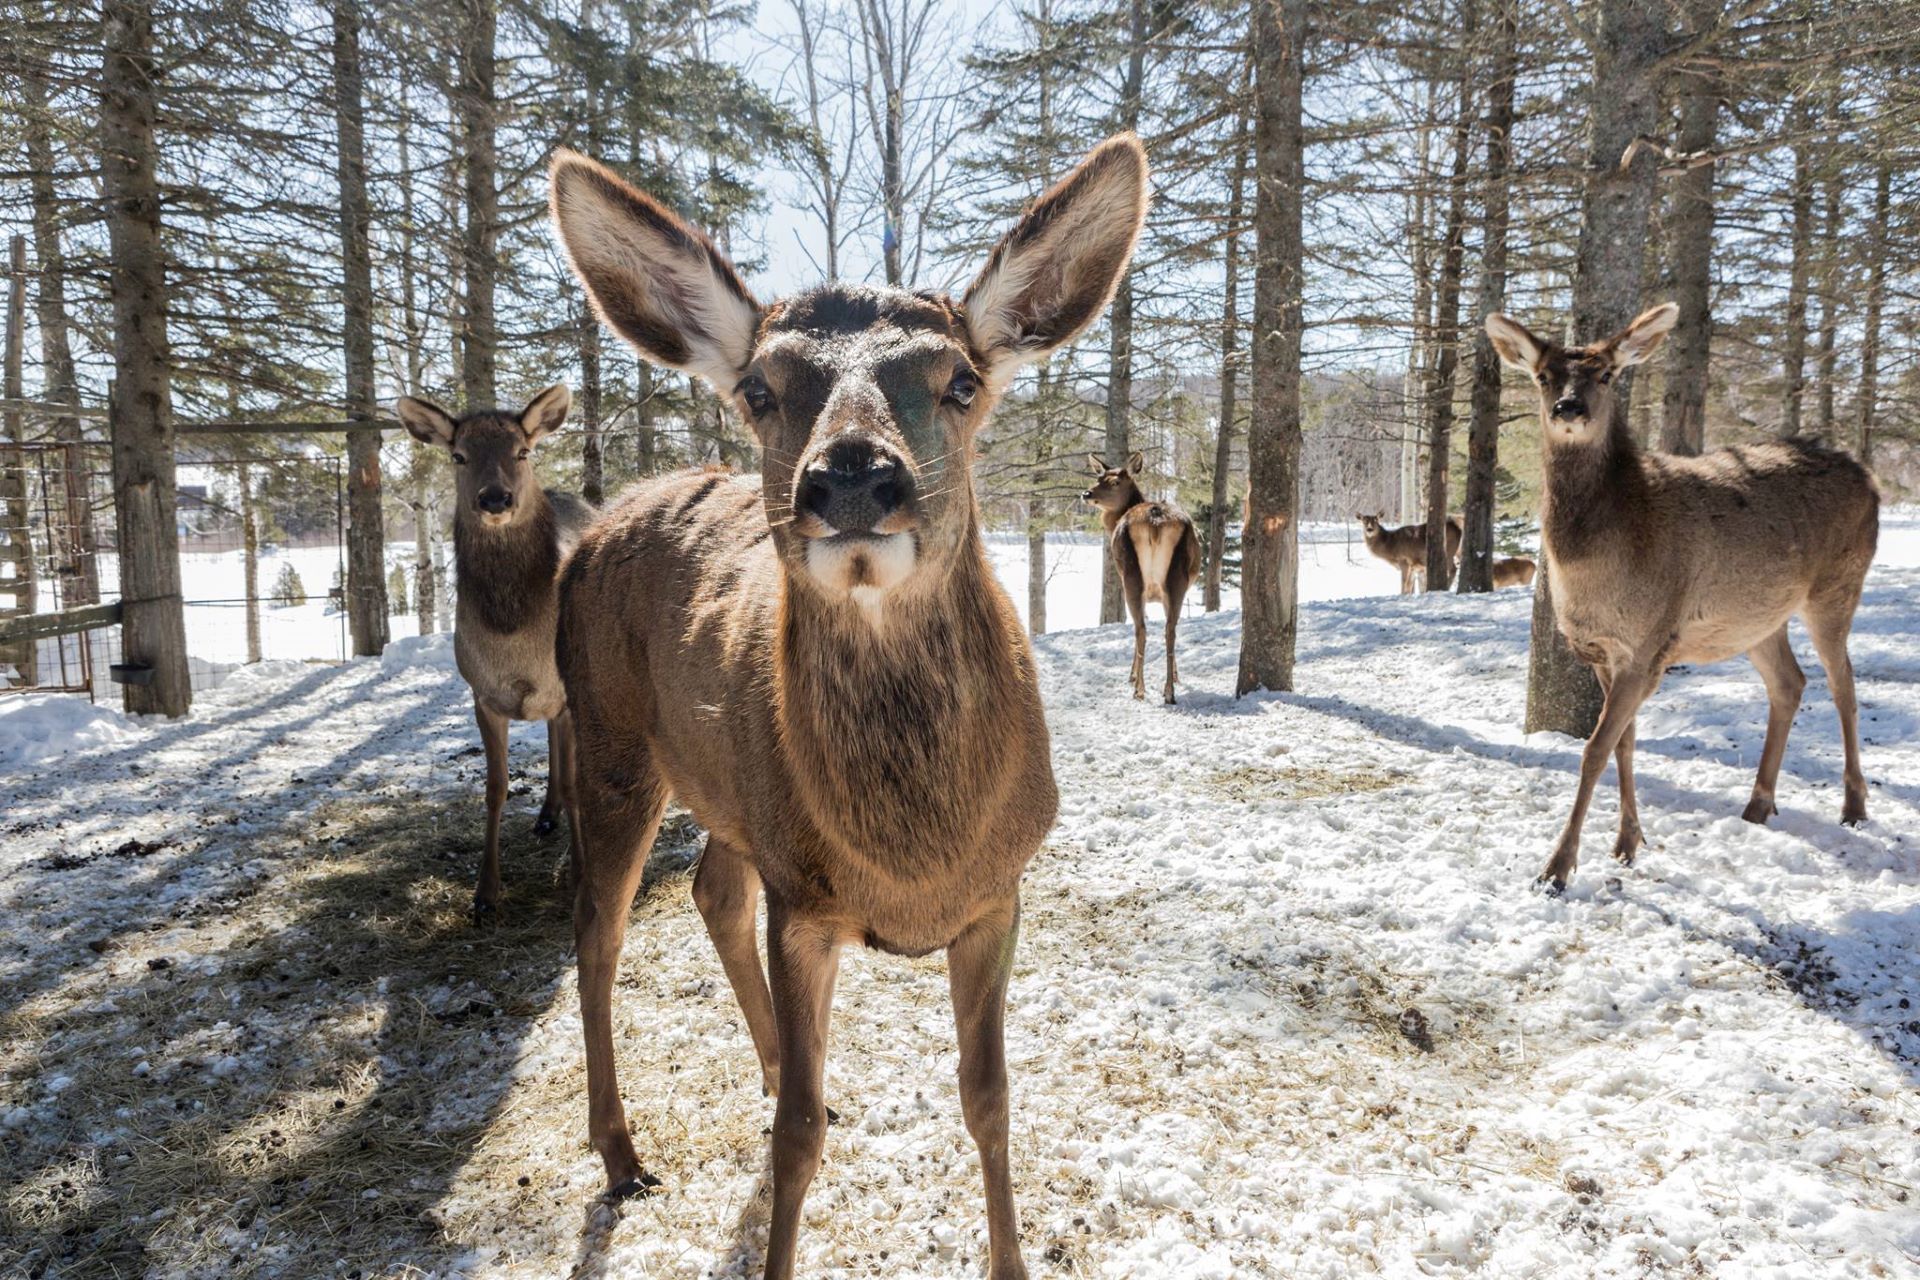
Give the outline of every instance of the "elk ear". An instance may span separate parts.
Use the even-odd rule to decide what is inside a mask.
[[[1102,475],[1110,469],[1104,459],[1098,455],[1090,453],[1086,455],[1092,474],[1097,476]]]
[[[455,424],[452,418],[438,406],[426,400],[404,395],[396,403],[396,415],[412,436],[424,444],[451,447],[455,432]]]
[[[1641,363],[1650,358],[1673,329],[1677,320],[1678,308],[1677,303],[1667,302],[1643,312],[1623,330],[1608,341],[1613,350],[1613,361],[1616,368],[1623,368]]]
[[[550,209],[564,252],[602,319],[652,362],[701,375],[724,397],[730,395],[749,362],[761,309],[730,264],[705,235],[600,164],[563,149],[555,158],[550,173]]]
[[[520,425],[530,444],[536,442],[549,433],[558,429],[564,423],[571,406],[571,390],[564,384],[555,384],[539,393],[520,414]]]
[[[1485,319],[1485,330],[1495,351],[1503,362],[1531,374],[1537,371],[1546,347],[1523,324],[1503,313],[1493,313]]]
[[[1128,473],[1138,476],[1144,471],[1144,453],[1136,450],[1129,458],[1127,464]]]
[[[1038,358],[1071,340],[1096,319],[1109,301],[1129,263],[1147,210],[1147,165],[1145,151],[1133,134],[1119,134],[1102,143],[1070,174],[1039,198],[1001,239],[965,295],[964,305],[971,338],[987,358],[989,382],[1003,388],[1020,364]]]

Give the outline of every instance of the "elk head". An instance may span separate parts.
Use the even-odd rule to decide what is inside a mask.
[[[1382,529],[1382,522],[1383,516],[1379,514],[1356,513],[1355,519],[1361,524],[1365,538],[1371,539],[1379,535]]]
[[[1503,362],[1527,373],[1538,387],[1543,437],[1551,442],[1588,443],[1607,434],[1611,420],[1615,380],[1623,370],[1648,360],[1675,325],[1679,307],[1671,302],[1646,310],[1623,329],[1607,339],[1576,348],[1566,348],[1533,335],[1523,324],[1500,312],[1487,316],[1485,325],[1488,337]]]
[[[536,442],[562,425],[570,408],[570,392],[564,384],[556,384],[541,392],[518,414],[496,411],[478,411],[456,419],[431,401],[408,396],[398,399],[396,414],[412,435],[422,443],[447,447],[456,469],[458,511],[464,516],[471,515],[481,527],[498,528],[511,524],[532,505],[525,498],[540,488],[530,457]]]
[[[1100,455],[1088,454],[1087,459],[1095,483],[1081,494],[1082,500],[1105,511],[1121,513],[1140,500],[1142,495],[1136,479],[1144,469],[1144,457],[1142,452],[1136,451],[1127,459],[1124,467],[1112,469]]]
[[[710,239],[596,162],[562,151],[552,167],[552,215],[567,256],[603,320],[655,363],[697,373],[734,406],[761,444],[763,493],[777,549],[796,588],[876,607],[885,597],[935,586],[977,536],[970,466],[975,434],[1019,366],[1071,340],[1103,310],[1129,260],[1146,210],[1146,161],[1138,140],[1126,134],[1107,141],[1032,205],[1004,236],[960,301],[932,292],[831,284],[765,306],[758,302]]]

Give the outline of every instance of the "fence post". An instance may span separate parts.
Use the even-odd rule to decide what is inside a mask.
[[[4,341],[4,373],[0,380],[0,392],[10,404],[5,416],[7,450],[0,457],[0,500],[5,506],[5,545],[0,550],[0,564],[11,563],[13,572],[0,584],[0,593],[7,594],[8,602],[0,608],[0,617],[33,613],[36,600],[36,571],[32,546],[25,457],[25,415],[21,408],[25,309],[25,238],[20,234],[11,238],[9,279]],[[25,686],[37,685],[37,641],[31,637],[7,645],[0,653],[0,664],[12,664]]]

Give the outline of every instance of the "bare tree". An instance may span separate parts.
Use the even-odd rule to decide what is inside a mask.
[[[1495,42],[1488,88],[1485,191],[1482,219],[1481,271],[1475,315],[1482,317],[1505,310],[1510,212],[1510,179],[1516,71],[1517,0],[1493,0]],[[1501,403],[1502,364],[1483,328],[1476,323],[1469,417],[1469,450],[1458,588],[1461,593],[1493,590],[1494,514]]]
[[[1240,270],[1240,237],[1251,137],[1247,114],[1243,111],[1236,126],[1233,165],[1230,180],[1225,237],[1219,399],[1207,540],[1206,572],[1203,596],[1205,610],[1212,612],[1221,609],[1221,586],[1225,550],[1231,464],[1241,360],[1238,349]]]
[[[1449,517],[1451,437],[1459,350],[1459,299],[1464,259],[1468,161],[1473,119],[1473,51],[1478,15],[1478,0],[1461,0],[1458,24],[1460,47],[1452,162],[1436,310],[1434,340],[1435,362],[1427,409],[1428,433],[1427,530],[1426,591],[1444,591],[1452,586],[1452,560],[1445,535]]]

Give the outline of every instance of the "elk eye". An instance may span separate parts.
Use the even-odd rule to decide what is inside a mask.
[[[456,451],[452,453],[452,460],[457,465],[465,465],[467,460],[465,455]]]
[[[971,404],[977,392],[977,381],[972,370],[963,368],[955,373],[944,398],[963,408]]]
[[[518,460],[526,460],[530,455],[530,449],[522,446],[517,453]]]
[[[756,377],[743,382],[740,391],[751,413],[757,418],[775,409],[775,400],[770,390],[763,381]]]
[[[1605,385],[1609,383],[1613,375],[1611,370],[1607,370],[1599,375],[1598,380],[1600,384]]]

